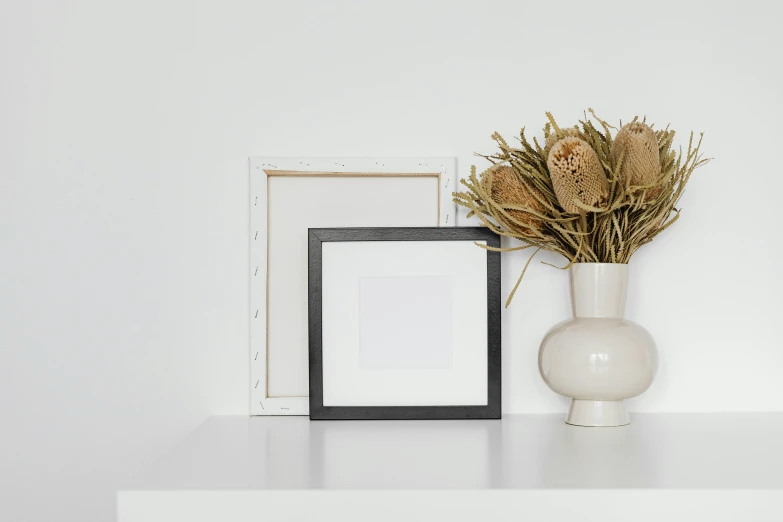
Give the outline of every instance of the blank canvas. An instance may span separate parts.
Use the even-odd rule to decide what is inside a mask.
[[[269,176],[268,181],[268,379],[268,396],[308,396],[307,232],[309,228],[326,227],[379,226],[438,226],[438,177],[345,177]]]
[[[415,157],[400,158],[270,157],[250,157],[249,302],[249,354],[250,413],[254,415],[307,415],[309,411],[307,311],[307,245],[309,228],[378,226],[383,227],[435,226],[453,228],[457,209],[452,196],[457,183],[455,158]]]

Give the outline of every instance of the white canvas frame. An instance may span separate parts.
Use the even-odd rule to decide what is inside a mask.
[[[457,185],[456,159],[452,157],[416,158],[312,158],[250,157],[249,161],[250,179],[250,226],[249,233],[250,255],[249,277],[250,283],[250,415],[307,415],[309,411],[309,396],[268,397],[267,313],[268,257],[267,229],[268,177],[280,175],[291,176],[330,176],[345,177],[380,176],[400,177],[425,176],[438,178],[438,189],[437,206],[439,226],[455,227],[456,215],[456,206],[451,196]]]

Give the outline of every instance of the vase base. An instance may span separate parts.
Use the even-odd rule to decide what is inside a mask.
[[[603,401],[572,399],[570,409],[565,422],[571,425],[593,427],[613,427],[622,426],[630,424],[630,418],[622,400],[612,401]]]

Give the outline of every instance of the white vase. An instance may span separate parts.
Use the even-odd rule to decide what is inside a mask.
[[[554,392],[573,399],[565,423],[582,426],[623,426],[631,422],[622,399],[638,396],[650,387],[657,370],[658,358],[654,340],[642,326],[624,319],[629,269],[628,264],[592,263],[575,263],[570,269],[570,280],[573,317],[554,326],[544,337],[539,352],[539,369],[544,380]]]

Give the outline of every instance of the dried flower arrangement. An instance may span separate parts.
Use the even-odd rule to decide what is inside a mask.
[[[468,180],[461,180],[468,190],[454,194],[455,202],[469,209],[469,216],[477,214],[485,225],[500,235],[513,237],[525,242],[524,246],[500,249],[504,252],[536,247],[505,304],[509,305],[533,257],[542,249],[557,253],[568,259],[567,269],[574,263],[626,263],[641,246],[649,242],[678,219],[680,210],[676,206],[693,171],[707,162],[700,153],[701,134],[696,142],[691,132],[687,151],[671,149],[675,132],[668,128],[656,130],[644,120],[634,119],[612,135],[613,126],[602,120],[590,109],[591,119],[587,116],[572,128],[560,128],[550,113],[546,113],[549,121],[544,128],[544,148],[534,137],[532,145],[521,130],[519,148],[511,147],[498,133],[492,134],[500,150],[492,155],[480,155],[494,164],[478,176],[474,165]]]

